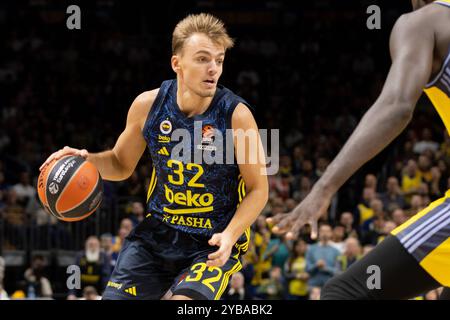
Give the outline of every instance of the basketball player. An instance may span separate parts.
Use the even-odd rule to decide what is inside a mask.
[[[392,65],[381,93],[375,103],[367,112],[343,148],[314,186],[310,193],[291,213],[268,219],[268,223],[275,223],[274,231],[279,233],[288,232],[289,237],[296,237],[300,228],[306,224],[311,225],[312,237],[316,236],[318,219],[325,214],[333,196],[347,179],[365,163],[386,147],[393,139],[399,135],[411,120],[416,103],[424,90],[437,110],[448,130],[450,129],[450,0],[428,1],[415,0],[411,2],[416,11],[401,16],[396,23],[391,34],[390,45]],[[393,231],[391,235],[362,259],[350,267],[347,272],[329,281],[322,290],[322,299],[402,299],[411,298],[437,287],[450,285],[450,190],[445,197],[436,201]],[[368,279],[375,269],[379,270],[380,280],[380,288],[367,285]],[[377,266],[370,270],[369,266]]]
[[[103,299],[219,299],[227,286],[230,276],[243,268],[239,257],[248,250],[250,227],[266,204],[268,196],[268,184],[263,161],[252,164],[242,161],[229,164],[194,162],[195,153],[209,150],[216,153],[222,153],[225,162],[225,148],[219,151],[214,144],[220,133],[223,138],[223,145],[227,145],[226,129],[259,130],[247,103],[229,90],[217,83],[222,73],[226,49],[233,47],[233,40],[228,36],[222,21],[209,14],[189,15],[178,23],[173,33],[171,65],[177,76],[175,80],[164,81],[160,88],[140,94],[130,107],[125,128],[112,150],[96,153],[66,147],[50,156],[44,164],[68,154],[79,154],[96,165],[103,179],[117,181],[127,179],[133,172],[144,151],[148,146],[153,166],[148,192],[146,218],[130,234],[123,245],[113,272],[103,295]],[[179,142],[172,133],[178,129],[186,129],[190,136],[183,143],[189,147],[182,156],[192,154],[192,161],[181,161],[172,156],[172,150]],[[246,146],[242,148],[235,147],[231,150],[236,159],[248,159],[257,151]],[[195,139],[195,128],[199,126],[201,142]],[[262,146],[258,136],[257,144],[260,152]]]

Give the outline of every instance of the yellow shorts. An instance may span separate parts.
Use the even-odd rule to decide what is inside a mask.
[[[450,189],[444,197],[432,202],[429,206],[418,213],[392,231],[391,233],[397,237],[408,252],[413,255],[423,268],[437,281],[444,286],[450,286]]]

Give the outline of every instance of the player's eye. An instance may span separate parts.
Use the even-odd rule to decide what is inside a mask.
[[[224,61],[222,60],[224,59],[219,59],[218,61],[217,59],[217,64],[220,65],[222,65]]]
[[[197,61],[203,63],[203,62],[207,62],[207,58],[203,56],[201,56],[197,58]]]

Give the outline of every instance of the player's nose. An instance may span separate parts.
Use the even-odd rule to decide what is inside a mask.
[[[219,66],[218,66],[216,62],[213,61],[209,66],[208,70],[208,74],[211,76],[215,75],[216,74],[217,74]]]

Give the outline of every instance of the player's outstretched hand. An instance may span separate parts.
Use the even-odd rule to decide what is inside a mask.
[[[318,190],[313,188],[304,200],[290,213],[279,214],[273,217],[267,218],[266,221],[268,224],[273,225],[272,232],[276,234],[282,234],[286,233],[286,237],[289,239],[297,239],[300,230],[304,225],[309,224],[311,228],[311,238],[314,239],[317,237],[317,229],[318,231],[317,223],[320,217],[325,214],[331,201],[331,196],[324,196],[324,194]]]
[[[40,170],[41,170],[49,163],[55,159],[57,160],[62,157],[66,155],[78,155],[86,159],[88,155],[88,151],[85,149],[77,149],[66,146],[64,148],[59,150],[55,152],[47,158],[47,160],[43,163],[39,169]]]
[[[206,263],[208,267],[221,267],[227,262],[229,258],[234,244],[231,240],[231,238],[224,233],[215,233],[208,242],[210,246],[218,246],[219,248],[218,250],[208,255],[208,259]]]

